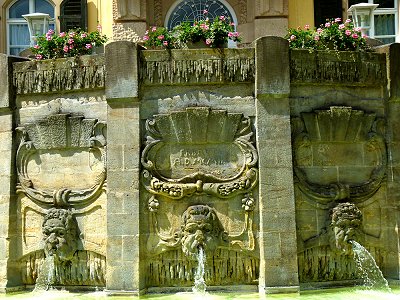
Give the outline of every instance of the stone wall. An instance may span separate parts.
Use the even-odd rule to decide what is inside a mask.
[[[397,153],[398,52],[396,44],[380,49],[378,53],[332,53],[289,50],[287,41],[277,37],[265,37],[256,41],[251,49],[145,51],[133,43],[125,41],[109,43],[104,55],[49,61],[19,61],[3,55],[1,60],[8,88],[0,87],[1,149],[4,163],[0,169],[0,195],[3,217],[1,236],[1,289],[6,290],[35,284],[48,263],[56,265],[51,284],[71,287],[102,286],[111,292],[139,292],[192,286],[197,263],[196,256],[200,248],[205,250],[206,260],[205,281],[210,288],[229,285],[269,293],[298,291],[301,283],[359,280],[348,241],[357,240],[371,252],[387,278],[399,280],[397,224],[399,220],[398,206]]]

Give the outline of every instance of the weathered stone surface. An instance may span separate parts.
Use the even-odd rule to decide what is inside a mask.
[[[133,42],[123,41],[118,41],[106,45],[105,50],[106,67],[107,71],[105,89],[106,87],[106,96],[108,102],[115,99],[134,98],[138,98],[139,88],[139,46]]]
[[[255,42],[256,71],[255,92],[257,97],[267,94],[268,95],[272,95],[284,97],[288,96],[290,89],[289,60],[289,48],[288,41],[282,38],[271,36],[259,38]]]
[[[54,60],[46,60],[40,61],[36,60],[22,63],[15,63],[13,71],[14,81],[14,85],[18,94],[49,93],[85,89],[89,89],[104,88],[104,55],[90,55],[73,58],[66,58]]]
[[[340,84],[347,85],[360,85],[364,86],[369,85],[382,86],[386,86],[386,59],[384,54],[364,52],[358,52],[344,51],[340,52],[334,51],[315,51],[311,52],[307,50],[296,50],[290,50],[290,74],[292,83],[331,83],[336,85]]]
[[[160,51],[141,51],[140,55],[141,59],[141,80],[146,84],[178,84],[238,82],[253,82],[255,69],[254,56],[254,50],[250,48],[248,49],[200,49]]]

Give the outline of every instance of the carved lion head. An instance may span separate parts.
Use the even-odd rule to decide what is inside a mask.
[[[72,259],[74,253],[77,249],[77,228],[71,212],[65,209],[52,208],[46,214],[42,225],[42,229],[44,246],[44,250],[46,257],[51,256],[55,256],[64,262]]]

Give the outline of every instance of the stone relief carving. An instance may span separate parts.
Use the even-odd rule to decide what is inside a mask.
[[[51,208],[46,213],[43,219],[42,228],[42,235],[41,250],[37,250],[30,253],[21,258],[23,281],[26,284],[36,284],[40,282],[46,285],[92,285],[94,286],[105,285],[105,256],[91,251],[83,250],[83,247],[77,222],[71,210],[59,208]]]
[[[224,110],[213,110],[208,107],[190,107],[180,111],[156,115],[146,121],[146,142],[142,152],[141,161],[143,168],[141,182],[150,195],[148,202],[149,216],[149,237],[147,241],[148,255],[154,258],[149,266],[149,283],[156,282],[160,285],[177,284],[187,285],[194,274],[190,269],[201,246],[204,249],[208,260],[207,271],[213,284],[227,282],[255,282],[258,272],[258,259],[255,252],[255,240],[253,228],[255,202],[253,191],[258,179],[258,172],[257,168],[258,154],[252,143],[252,132],[250,119],[239,113],[229,113]],[[222,225],[221,216],[225,224],[229,222],[226,213],[218,212],[217,205],[222,201],[235,208],[234,216],[244,221],[235,220],[234,230],[231,226]],[[172,273],[165,278],[153,268],[172,255],[179,256],[183,259],[168,263]],[[219,261],[223,264],[230,261],[238,276],[227,281],[226,268],[220,266]],[[171,212],[168,207],[175,201],[180,210]],[[248,264],[245,270],[242,263]],[[224,253],[228,256],[220,257]]]
[[[72,116],[64,114],[49,116],[42,120],[31,124],[26,124],[17,128],[21,138],[17,153],[16,159],[17,171],[19,182],[17,186],[17,192],[23,193],[35,203],[47,206],[80,206],[88,204],[99,196],[105,186],[106,178],[106,150],[105,152],[106,141],[105,132],[106,126],[104,122],[100,122],[94,119],[86,119],[81,116]],[[71,189],[66,186],[52,189],[41,189],[36,187],[34,182],[30,177],[28,165],[32,162],[32,159],[41,160],[40,155],[49,154],[50,157],[55,150],[60,153],[70,154],[71,153],[80,153],[84,151],[92,153],[98,157],[99,162],[94,173],[95,178],[89,187],[81,189]],[[64,179],[60,178],[58,183],[62,183]],[[57,164],[51,168],[57,168]]]
[[[375,114],[368,114],[362,111],[346,107],[333,106],[328,110],[318,110],[308,113],[302,113],[302,118],[293,120],[294,128],[294,160],[295,166],[294,170],[298,181],[298,186],[301,191],[306,194],[308,199],[322,205],[326,205],[333,201],[343,201],[350,198],[353,203],[358,203],[368,200],[380,187],[386,173],[387,152],[384,137],[384,128],[382,120],[378,119]],[[309,175],[313,172],[320,172],[321,166],[336,168],[339,173],[333,173],[331,177],[322,182],[322,177],[314,176],[317,180],[310,180]],[[343,170],[346,163],[355,166],[360,165],[360,175],[354,178],[348,178]],[[360,157],[364,157],[364,161],[360,161]],[[369,171],[369,176],[364,174]],[[347,157],[348,161],[344,161]]]
[[[376,242],[378,238],[367,233],[362,229],[363,214],[355,204],[348,202],[336,204],[330,211],[326,226],[322,230],[319,234],[308,239],[298,244],[300,271],[300,277],[302,281],[343,280],[360,278],[353,256],[352,246],[349,242],[353,240],[366,245],[374,241]],[[382,264],[384,253],[378,248],[367,246],[370,251],[376,258],[378,264]]]
[[[256,3],[256,10],[255,10],[257,15],[264,15],[268,16],[273,15],[278,15],[287,14],[287,8],[288,4],[287,1],[277,0],[257,0]]]

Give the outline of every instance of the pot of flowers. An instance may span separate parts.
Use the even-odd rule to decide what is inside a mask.
[[[99,25],[95,31],[89,33],[79,29],[71,30],[57,34],[51,29],[45,34],[36,37],[36,45],[30,48],[32,52],[37,60],[64,58],[95,54],[97,49],[102,46],[107,41],[107,37],[101,33],[101,26]]]
[[[204,18],[201,19],[194,22],[185,21],[176,26],[170,31],[163,27],[152,26],[146,32],[145,36],[143,37],[144,45],[147,49],[161,49],[165,48],[169,49],[173,48],[178,49],[221,48],[226,48],[229,40],[236,42],[241,42],[240,34],[235,31],[235,24],[231,22],[229,18],[224,16],[217,16],[212,20],[207,17],[208,11],[204,10],[203,12]]]

